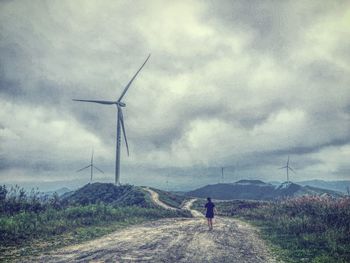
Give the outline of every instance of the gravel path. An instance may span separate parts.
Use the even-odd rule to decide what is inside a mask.
[[[226,262],[232,263],[237,262],[241,263],[278,262],[273,256],[266,245],[259,237],[257,230],[250,225],[236,219],[219,217],[215,218],[214,227],[214,231],[208,231],[205,218],[197,211],[191,209],[191,205],[196,200],[191,200],[184,204],[184,209],[189,209],[195,217],[190,219],[186,218],[164,219],[129,227],[97,239],[82,244],[65,247],[34,259],[33,262],[153,262],[181,262],[185,263],[198,262],[213,262],[217,263]],[[150,190],[152,198],[156,203],[161,202],[155,192]]]
[[[165,209],[172,210],[177,210],[177,209],[164,203],[160,201],[159,196],[160,195],[156,192],[147,187],[143,187],[144,190],[150,193],[152,201],[159,206]]]

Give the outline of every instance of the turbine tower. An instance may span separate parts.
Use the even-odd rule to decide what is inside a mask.
[[[222,183],[224,183],[224,167],[222,167],[221,170]]]
[[[281,169],[286,169],[287,178],[287,182],[291,182],[289,180],[289,170],[290,170],[295,173],[295,172],[289,165],[289,158],[290,160],[289,156],[288,154],[288,158],[287,161],[286,166],[278,168]]]
[[[89,165],[78,170],[75,172],[79,172],[90,167],[91,175],[90,179],[90,183],[92,182],[93,174],[93,170],[94,168],[99,171],[99,172],[104,173],[104,172],[93,164],[93,159],[94,151],[92,151],[92,153],[90,165]]]
[[[126,105],[122,100],[127,91],[134,80],[138,74],[144,66],[150,57],[150,53],[147,58],[138,70],[125,87],[123,91],[118,100],[114,101],[96,100],[89,100],[73,99],[73,101],[88,102],[101,104],[108,105],[115,105],[117,108],[117,118],[116,145],[116,149],[115,172],[115,184],[118,185],[120,184],[120,153],[121,133],[121,129],[122,129],[127,151],[128,157],[129,155],[129,150],[126,135],[123,116],[122,107],[125,107]]]

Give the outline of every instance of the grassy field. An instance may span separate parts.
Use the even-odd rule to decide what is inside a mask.
[[[40,200],[38,193],[34,191],[27,193],[19,188],[13,188],[9,190],[1,186],[0,187],[0,261],[13,260],[20,257],[32,255],[58,247],[76,243],[95,238],[111,232],[120,228],[146,221],[169,217],[188,216],[188,213],[180,211],[171,211],[158,208],[151,203],[146,195],[144,199],[137,188],[132,190],[129,185],[121,189],[112,188],[114,198],[110,197],[110,186],[100,185],[88,186],[94,188],[94,195],[98,194],[100,199],[97,203],[93,202],[86,202],[90,197],[84,197],[85,188],[81,191],[76,193],[72,198],[62,199],[55,195],[44,202]],[[124,191],[128,188],[131,192]],[[120,194],[114,192],[119,190]],[[103,203],[101,199],[106,199]]]
[[[350,198],[344,198],[338,199],[315,197],[300,197],[281,201],[268,202],[237,200],[226,202],[217,202],[216,207],[221,215],[241,218],[259,227],[263,236],[273,247],[285,262],[313,262],[315,263],[350,262]],[[204,203],[204,199],[196,203],[196,207],[202,207]]]

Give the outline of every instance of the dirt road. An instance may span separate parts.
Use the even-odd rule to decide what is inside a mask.
[[[254,263],[261,262],[277,262],[273,257],[269,250],[262,240],[258,236],[257,231],[249,225],[238,220],[227,218],[216,218],[213,232],[207,230],[206,221],[197,210],[194,215],[198,217],[188,219],[182,218],[158,220],[140,225],[129,227],[123,230],[112,233],[101,238],[84,243],[63,248],[42,256],[33,260],[33,262],[153,262],[213,262],[217,263],[224,262]],[[189,210],[193,200],[183,206]],[[152,198],[157,197],[154,194]]]
[[[151,199],[152,199],[154,203],[163,208],[171,210],[177,210],[177,209],[166,204],[160,201],[159,196],[160,195],[156,192],[147,187],[143,187],[144,190],[150,193],[151,197]]]
[[[204,218],[204,215],[198,211],[193,209],[191,209],[191,208],[193,204],[197,199],[192,199],[186,202],[185,203],[182,208],[182,209],[189,210],[191,213],[193,217],[202,218]]]

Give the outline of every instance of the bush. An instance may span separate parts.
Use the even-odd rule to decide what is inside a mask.
[[[12,215],[25,211],[29,212],[33,212],[37,213],[45,209],[44,204],[40,200],[38,190],[32,189],[28,196],[24,189],[16,185],[16,186],[10,188],[10,190],[7,190],[6,186],[0,186],[0,210],[1,214]]]
[[[230,202],[223,205],[219,204],[217,209],[224,208],[223,212],[231,216],[237,216],[248,220],[260,226],[263,226],[262,230],[266,237],[283,249],[285,254],[290,258],[296,262],[304,261],[311,262],[350,262],[350,198],[346,198],[334,199],[329,197],[309,196],[306,196],[273,202],[260,202],[238,201]],[[249,209],[238,205],[238,202],[246,202]]]
[[[38,191],[33,190],[28,194],[22,189],[17,186],[13,187],[9,190],[4,186],[0,186],[0,246],[18,245],[30,240],[40,238],[49,238],[54,235],[58,235],[66,232],[73,231],[81,227],[94,226],[100,226],[111,223],[121,223],[128,224],[142,221],[148,219],[155,219],[169,217],[185,216],[190,217],[190,213],[183,211],[170,211],[158,208],[152,204],[143,191],[133,186],[128,185],[119,187],[111,184],[104,184],[97,183],[87,185],[62,200],[56,194],[44,201],[40,200]]]
[[[71,205],[80,205],[95,204],[100,203],[111,204],[115,206],[129,206],[136,205],[142,207],[152,207],[152,203],[146,202],[145,193],[138,188],[134,186],[128,185],[117,186],[113,184],[101,183],[94,183],[92,184],[88,184],[69,195],[63,198],[63,203]]]

